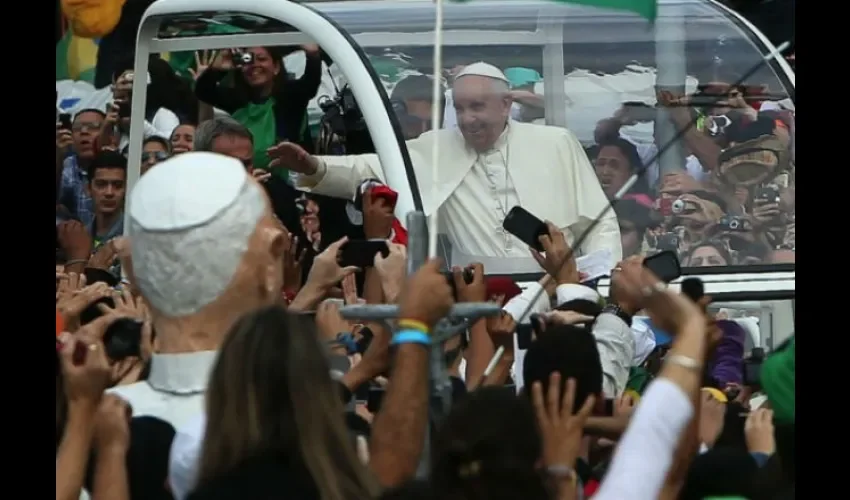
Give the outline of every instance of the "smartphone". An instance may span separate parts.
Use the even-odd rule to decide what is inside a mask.
[[[357,404],[364,404],[368,405],[369,396],[370,392],[370,384],[366,383],[357,388],[354,392],[354,398]]]
[[[131,114],[131,104],[129,100],[116,103],[119,107],[118,114],[119,118],[129,118]]]
[[[661,280],[668,284],[682,275],[680,263],[676,252],[669,250],[665,250],[649,257],[645,258],[643,264],[647,269],[651,271]]]
[[[507,214],[503,222],[503,228],[529,246],[540,252],[544,251],[543,247],[539,240],[540,236],[548,234],[548,228],[544,222],[520,206],[515,206]]]
[[[70,113],[59,113],[58,119],[61,128],[67,130],[72,130],[72,117]]]
[[[534,328],[531,324],[527,323],[521,323],[516,326],[517,347],[524,350],[529,349],[533,341]]]
[[[380,410],[382,401],[385,391],[383,388],[377,387],[370,387],[367,400],[367,408],[370,413],[375,414]]]
[[[604,408],[603,412],[604,416],[610,417],[614,415],[614,399],[605,399],[604,402]]]
[[[374,262],[375,255],[379,253],[385,258],[389,253],[389,249],[386,240],[350,240],[342,247],[339,257],[339,262],[341,266],[356,266],[362,268],[372,267]]]

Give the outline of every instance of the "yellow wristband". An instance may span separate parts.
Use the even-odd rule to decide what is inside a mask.
[[[420,331],[425,333],[429,333],[430,329],[425,323],[417,320],[409,319],[400,319],[397,323],[398,327],[404,329],[410,329]]]

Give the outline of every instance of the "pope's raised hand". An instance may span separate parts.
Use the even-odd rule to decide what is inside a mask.
[[[269,166],[272,168],[276,167],[285,168],[298,173],[309,175],[315,174],[319,165],[319,161],[314,157],[308,153],[300,146],[294,143],[285,141],[267,149],[267,154],[271,160]]]

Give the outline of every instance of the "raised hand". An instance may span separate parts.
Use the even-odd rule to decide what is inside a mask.
[[[444,276],[440,271],[441,261],[437,259],[432,259],[427,262],[414,274],[407,281],[400,303],[399,318],[416,320],[432,327],[449,312],[454,302],[451,288]]]
[[[300,146],[294,143],[285,141],[267,149],[267,153],[270,159],[269,167],[272,168],[276,167],[285,168],[298,173],[309,175],[315,174],[318,169],[319,163],[317,159],[308,153]]]
[[[338,262],[339,253],[343,245],[349,240],[346,236],[328,246],[326,249],[315,258],[307,280],[309,284],[323,290],[327,290],[334,286],[347,276],[359,270],[356,266],[341,267]]]
[[[551,469],[557,467],[572,471],[580,451],[584,425],[594,406],[595,396],[589,395],[578,412],[573,413],[576,385],[576,381],[568,378],[562,394],[561,389],[561,375],[556,372],[551,374],[546,396],[544,397],[542,384],[538,381],[532,385],[532,400],[543,443],[543,460],[545,465]]]
[[[407,263],[406,252],[406,248],[402,245],[388,242],[389,253],[385,258],[378,252],[374,258],[374,268],[380,278],[385,300],[389,303],[394,303],[400,293],[406,274],[406,267]]]

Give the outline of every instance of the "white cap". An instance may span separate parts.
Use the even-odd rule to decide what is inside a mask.
[[[189,152],[167,159],[141,177],[131,193],[129,214],[134,223],[148,231],[180,231],[207,224],[235,202],[248,179],[243,163],[234,158],[210,152]]]
[[[177,430],[171,446],[168,470],[168,480],[171,492],[176,500],[184,500],[194,488],[197,476],[201,447],[205,433],[206,417],[202,414],[185,426]]]
[[[504,83],[510,84],[508,79],[501,70],[490,64],[483,62],[476,62],[465,67],[455,76],[455,80],[459,79],[465,76],[481,76],[503,81]]]

